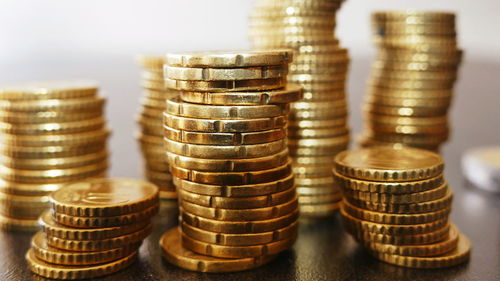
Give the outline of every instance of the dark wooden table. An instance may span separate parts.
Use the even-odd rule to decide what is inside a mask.
[[[163,232],[176,225],[176,209],[165,207],[155,221],[155,231],[145,242],[141,248],[139,261],[126,270],[98,280],[142,281],[163,280],[293,280],[465,280],[500,281],[500,196],[484,192],[469,186],[463,177],[460,168],[460,156],[466,148],[481,145],[500,143],[500,66],[486,62],[466,62],[462,70],[462,78],[457,88],[457,97],[452,114],[454,135],[450,143],[443,150],[446,160],[446,175],[455,194],[453,206],[452,221],[472,240],[473,246],[472,258],[469,263],[447,269],[431,270],[415,270],[393,266],[373,259],[345,233],[338,216],[314,221],[303,221],[300,227],[299,239],[292,249],[281,254],[277,260],[260,268],[246,272],[223,274],[203,274],[182,270],[162,261],[158,241]],[[0,232],[0,281],[44,280],[31,274],[26,267],[24,255],[28,248],[31,234]],[[361,124],[359,109],[364,87],[364,80],[367,76],[367,61],[355,61],[350,85],[353,128],[358,132]],[[134,163],[127,154],[129,161],[115,162],[114,175],[127,176],[130,163]]]

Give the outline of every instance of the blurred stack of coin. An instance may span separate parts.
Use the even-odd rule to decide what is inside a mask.
[[[300,84],[304,90],[304,99],[291,105],[288,129],[289,146],[294,165],[294,170],[302,215],[320,216],[332,214],[338,209],[341,198],[340,190],[334,182],[332,175],[333,159],[338,152],[346,149],[349,143],[349,131],[347,121],[348,112],[345,94],[345,85],[349,63],[348,50],[340,47],[339,42],[334,36],[336,11],[340,8],[342,0],[281,0],[277,1],[257,0],[256,5],[250,17],[250,32],[253,45],[258,48],[268,48],[285,47],[295,50],[294,61],[290,66],[288,82]]]
[[[25,256],[30,270],[43,277],[57,279],[81,279],[92,278],[113,273],[130,265],[137,257],[138,250],[142,242],[151,232],[152,228],[151,219],[158,211],[158,189],[154,184],[143,181],[128,179],[93,179],[67,185],[50,195],[50,204],[51,210],[43,213],[39,220],[42,230],[34,235],[31,242],[31,248]]]
[[[136,135],[139,141],[145,164],[144,171],[144,175],[146,179],[155,184],[160,188],[160,199],[176,199],[177,197],[170,173],[163,146],[163,112],[165,108],[165,100],[179,95],[175,91],[164,87],[163,72],[163,67],[165,60],[165,56],[148,56],[144,55],[138,57],[137,61],[143,67],[142,78],[143,95],[141,99],[141,106],[138,121],[140,128],[140,132]]]
[[[72,81],[43,81],[0,86],[0,228],[13,230],[32,231],[38,229],[37,218],[48,206],[48,194],[65,184],[91,177],[102,177],[106,175],[108,154],[106,143],[110,132],[106,127],[104,112],[105,99],[98,96],[98,87],[95,82],[71,80]]]
[[[401,266],[419,268],[437,268],[451,266],[464,262],[469,258],[471,246],[469,239],[458,231],[456,226],[450,223],[448,219],[451,210],[452,192],[443,176],[443,159],[437,154],[431,151],[413,148],[404,148],[398,149],[387,146],[380,146],[342,152],[335,157],[335,176],[342,188],[344,199],[341,211],[347,231],[374,256],[382,261]]]
[[[177,266],[194,271],[217,272],[236,271],[254,268],[270,261],[276,255],[292,246],[297,236],[298,202],[287,145],[286,128],[289,103],[301,99],[301,87],[287,85],[288,64],[292,59],[292,51],[284,50],[181,54],[168,54],[165,69],[166,86],[181,91],[180,98],[168,99],[165,114],[165,145],[174,182],[178,192],[181,215],[180,226],[165,233],[160,242],[166,259]]]
[[[450,13],[436,12],[379,12],[372,15],[372,23],[374,34],[374,39],[378,49],[376,60],[373,64],[364,107],[365,117],[365,129],[360,141],[363,146],[378,145],[405,145],[437,151],[442,143],[448,139],[449,133],[448,119],[447,114],[452,100],[454,84],[457,78],[457,72],[460,64],[462,53],[457,44],[455,25],[455,15]]]

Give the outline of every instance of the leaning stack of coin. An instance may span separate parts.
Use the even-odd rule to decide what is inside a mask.
[[[455,25],[455,15],[450,13],[436,12],[379,12],[372,15],[372,22],[375,42],[379,49],[376,60],[373,65],[364,107],[365,117],[365,130],[359,142],[363,145],[394,145],[398,146],[405,145],[437,151],[442,143],[448,139],[449,133],[448,119],[447,114],[452,100],[454,84],[457,78],[457,72],[460,64],[462,53],[457,44]]]
[[[288,64],[292,59],[292,51],[282,50],[180,54],[168,54],[165,69],[166,86],[181,91],[180,98],[167,100],[165,115],[165,145],[174,183],[177,189],[181,214],[180,227],[165,233],[160,242],[166,259],[177,266],[193,271],[216,272],[238,271],[257,267],[273,259],[275,255],[291,247],[297,237],[298,202],[287,145],[286,128],[289,103],[301,98],[301,87],[287,85]]]
[[[269,48],[284,47],[294,49],[294,62],[290,65],[289,82],[301,85],[304,90],[304,100],[291,105],[290,121],[288,127],[290,155],[292,156],[302,215],[320,216],[332,214],[338,209],[341,198],[340,191],[332,176],[333,158],[339,152],[347,148],[349,141],[349,131],[347,121],[348,110],[345,94],[345,84],[349,63],[347,49],[339,47],[339,42],[334,36],[335,16],[343,1],[338,0],[282,0],[276,1],[258,0],[250,19],[250,32],[253,45],[258,48]]]
[[[24,231],[34,231],[38,229],[37,218],[48,206],[48,194],[65,184],[87,178],[105,176],[108,165],[106,143],[110,132],[106,127],[104,112],[105,99],[98,96],[98,86],[93,81],[43,81],[0,86],[0,228]]]
[[[403,148],[399,149],[387,146],[374,147],[342,152],[335,157],[335,176],[342,188],[344,199],[341,211],[347,231],[374,256],[382,261],[401,266],[419,268],[437,268],[451,266],[465,261],[469,258],[471,246],[469,239],[458,231],[456,226],[450,223],[448,218],[451,210],[452,192],[443,176],[443,159],[436,153],[427,150],[412,148]]]
[[[166,160],[163,145],[163,112],[165,108],[165,100],[177,96],[176,91],[164,88],[163,71],[163,66],[165,62],[164,56],[156,56],[144,55],[138,57],[137,61],[143,67],[142,80],[143,94],[141,100],[141,106],[138,121],[140,127],[140,131],[137,135],[145,164],[144,171],[144,175],[147,180],[157,185],[160,189],[160,198],[165,199],[176,199],[177,197],[170,173],[168,164]]]
[[[158,189],[154,184],[144,181],[128,179],[92,179],[67,185],[50,195],[50,204],[51,210],[43,213],[39,220],[42,230],[34,235],[31,242],[31,248],[25,256],[30,270],[43,277],[57,279],[81,279],[92,278],[113,273],[130,265],[137,257],[137,253],[142,242],[151,232],[152,228],[151,219],[158,211]]]

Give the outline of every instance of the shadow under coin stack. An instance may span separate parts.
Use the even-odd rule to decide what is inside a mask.
[[[177,197],[168,165],[163,146],[163,112],[165,108],[165,100],[179,95],[173,90],[169,90],[164,87],[163,68],[166,59],[162,56],[138,56],[137,62],[143,67],[142,78],[143,95],[141,99],[141,107],[138,122],[141,130],[137,135],[145,164],[144,170],[145,178],[149,181],[157,185],[160,189],[160,199],[176,199]]]
[[[106,143],[110,132],[106,127],[104,112],[105,99],[98,96],[98,87],[93,81],[43,81],[11,85],[0,86],[0,228],[23,231],[34,231],[38,229],[37,219],[44,210],[48,208],[48,194],[68,183],[92,177],[104,177],[108,168]]]
[[[337,153],[346,149],[350,140],[347,119],[348,112],[345,94],[345,85],[349,64],[347,49],[341,48],[334,34],[336,13],[343,2],[339,0],[282,0],[278,1],[258,0],[250,18],[250,28],[251,40],[255,48],[289,48],[295,51],[294,60],[290,67],[288,82],[300,84],[304,90],[303,100],[291,105],[288,129],[289,146],[294,165],[294,170],[302,215],[320,216],[332,214],[338,209],[341,198],[341,193],[332,176],[333,158]]]
[[[150,182],[128,179],[94,179],[67,185],[50,195],[51,210],[44,213],[39,220],[43,230],[34,235],[31,242],[31,248],[25,256],[30,270],[39,275],[47,278],[62,279],[84,279],[97,277],[110,274],[125,268],[136,260],[141,243],[152,231],[151,219],[158,211],[158,188]]]
[[[455,15],[450,13],[432,12],[380,12],[372,14],[372,22],[375,43],[379,49],[376,60],[372,66],[372,71],[365,102],[365,129],[360,141],[362,146],[381,145],[404,145],[438,151],[441,144],[449,138],[448,118],[447,114],[452,101],[454,84],[457,78],[457,72],[460,64],[462,53],[457,47],[457,42],[455,26]]]
[[[335,159],[335,176],[342,188],[344,199],[341,211],[347,231],[375,257],[385,262],[405,267],[420,268],[438,268],[452,266],[466,261],[470,256],[471,243],[448,219],[451,209],[452,193],[443,177],[443,159],[434,152],[413,148],[398,149],[383,146],[341,152]]]
[[[292,56],[291,51],[250,51],[246,52],[232,52],[168,55],[165,76],[167,86],[181,91],[179,99],[168,100],[165,115],[165,145],[173,178],[178,192],[181,215],[180,226],[165,233],[160,242],[166,259],[173,264],[188,270],[211,272],[240,271],[257,267],[270,261],[279,253],[291,247],[295,241],[297,234],[298,204],[291,164],[288,154],[286,135],[287,116],[290,102],[298,100],[301,96],[301,89],[297,87],[287,88],[286,76]]]

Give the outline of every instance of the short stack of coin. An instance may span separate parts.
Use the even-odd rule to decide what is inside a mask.
[[[341,211],[347,231],[376,258],[395,265],[418,268],[437,268],[451,266],[464,262],[469,258],[471,246],[469,239],[458,231],[456,226],[450,223],[448,218],[451,210],[452,192],[443,176],[443,159],[437,154],[427,150],[412,148],[397,149],[389,146],[376,146],[376,147],[345,151],[338,154],[335,159],[335,176],[342,188],[344,199]]]
[[[177,197],[165,156],[163,145],[163,112],[165,108],[165,100],[177,96],[176,91],[164,88],[163,71],[163,67],[165,60],[165,56],[149,56],[144,55],[137,58],[138,63],[143,67],[142,80],[143,94],[141,100],[141,107],[138,119],[140,131],[137,135],[145,164],[144,171],[144,175],[147,180],[157,185],[160,189],[160,198],[165,199],[176,199]]]
[[[279,253],[291,247],[297,236],[298,203],[291,164],[288,154],[286,128],[289,103],[301,98],[301,87],[287,85],[288,64],[292,59],[292,51],[285,50],[180,54],[168,54],[165,69],[166,86],[180,91],[180,98],[168,100],[165,113],[165,145],[174,182],[177,189],[181,214],[180,226],[165,233],[160,242],[166,259],[177,266],[190,270],[208,272],[222,272],[237,271],[254,268],[270,261]]]
[[[137,257],[138,250],[142,242],[151,232],[152,228],[151,219],[158,211],[158,204],[159,200],[158,189],[154,184],[148,182],[130,179],[93,179],[67,185],[50,195],[51,210],[43,213],[39,220],[43,230],[34,235],[31,242],[31,248],[26,255],[29,268],[35,273],[46,278],[63,279],[81,279],[92,278],[113,273],[130,265]]]
[[[378,54],[373,65],[364,107],[365,117],[365,130],[359,142],[363,145],[404,145],[438,151],[441,144],[447,140],[449,135],[448,118],[447,114],[453,97],[453,87],[457,77],[457,73],[461,60],[462,52],[457,46],[455,23],[455,15],[451,13],[437,12],[380,12],[372,14],[372,23],[374,34],[374,39],[378,48]]]
[[[108,167],[106,142],[110,133],[106,126],[104,115],[105,99],[98,96],[98,86],[95,82],[71,80],[72,81],[41,81],[0,86],[0,228],[23,231],[34,231],[38,229],[37,219],[48,206],[48,194],[65,184],[87,178],[105,176]]]
[[[343,1],[338,0],[282,0],[276,1],[258,0],[250,18],[250,35],[255,48],[289,48],[295,50],[294,61],[290,66],[288,82],[300,84],[304,90],[304,100],[291,105],[290,121],[288,128],[290,153],[294,163],[294,170],[302,215],[322,216],[332,214],[338,209],[341,198],[340,190],[332,178],[333,157],[339,152],[346,149],[349,143],[349,131],[347,121],[348,110],[345,94],[345,85],[349,63],[349,59],[347,49],[340,47],[339,42],[333,34],[336,23],[335,16]]]

